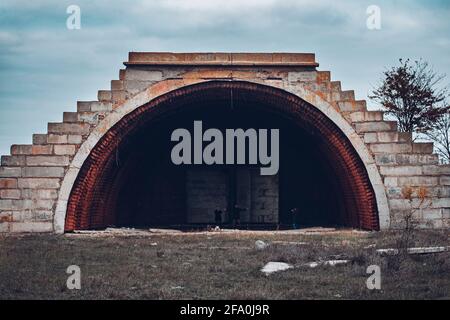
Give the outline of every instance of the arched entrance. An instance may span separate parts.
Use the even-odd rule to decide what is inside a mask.
[[[281,138],[280,171],[277,186],[278,191],[277,218],[281,222],[289,220],[285,216],[290,207],[299,207],[305,218],[304,224],[338,225],[373,230],[379,230],[377,200],[366,167],[347,136],[323,113],[314,106],[294,95],[280,89],[242,81],[209,81],[180,88],[157,97],[126,115],[104,134],[88,155],[77,175],[68,200],[64,230],[104,228],[109,225],[141,225],[183,223],[189,214],[186,195],[187,172],[174,167],[168,168],[165,159],[169,154],[165,141],[169,142],[170,135],[162,138],[170,129],[186,125],[196,117],[205,117],[212,127],[225,125],[230,128],[239,126],[275,128],[279,125]],[[225,193],[229,193],[230,184],[228,182]]]

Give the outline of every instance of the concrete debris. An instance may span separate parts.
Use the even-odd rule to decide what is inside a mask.
[[[325,261],[320,261],[307,263],[306,266],[310,267],[311,268],[315,268],[319,266],[335,266],[347,264],[351,261],[349,260],[329,260]]]
[[[269,245],[269,244],[261,240],[257,240],[255,243],[255,246],[257,250],[262,250],[266,249]]]
[[[446,247],[422,247],[412,248],[408,249],[408,253],[413,254],[428,254],[445,252],[450,250],[450,246]]]
[[[336,228],[318,227],[311,227],[309,228],[304,228],[299,230],[303,232],[304,233],[323,233],[334,232],[338,230]]]
[[[127,236],[144,235],[149,234],[147,230],[131,228],[113,228],[109,227],[111,228],[107,228],[104,230],[75,230],[74,229],[73,234],[78,235],[84,235],[97,237],[106,236]],[[71,234],[66,234],[69,235]]]
[[[273,244],[288,245],[307,245],[307,243],[305,242],[301,242],[285,241],[272,241]]]
[[[182,233],[182,231],[181,230],[169,229],[162,229],[150,228],[148,231],[151,233],[169,234],[176,233]]]
[[[164,251],[157,251],[157,257],[159,258],[163,258],[165,254]]]
[[[293,267],[292,265],[282,262],[268,262],[261,270],[264,274],[268,276],[269,275],[276,272],[284,271],[290,269],[294,268]]]
[[[440,253],[445,252],[450,250],[450,246],[444,247],[445,246],[441,246],[439,247],[424,247],[408,248],[407,252],[409,253],[407,254],[427,254]],[[382,255],[395,255],[399,254],[399,249],[389,248],[387,249],[380,249],[376,250],[376,252]]]
[[[248,250],[253,249],[253,247],[249,247],[231,246],[198,246],[197,248],[201,249],[212,250]]]
[[[182,286],[174,286],[170,288],[173,290],[181,290],[185,288]]]

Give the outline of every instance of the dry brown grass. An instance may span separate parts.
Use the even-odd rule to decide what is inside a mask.
[[[0,298],[5,299],[262,299],[433,299],[450,298],[450,253],[421,256],[409,256],[396,271],[390,265],[391,257],[382,257],[375,252],[375,248],[387,248],[395,245],[398,236],[393,232],[385,233],[358,233],[346,232],[308,235],[302,234],[281,234],[269,233],[223,233],[187,235],[168,235],[96,237],[82,235],[62,236],[48,235],[6,236],[0,237]],[[414,245],[450,245],[448,232],[417,232]],[[382,273],[382,291],[371,291],[366,288],[366,267],[372,264],[380,265]],[[82,269],[82,289],[70,291],[66,287],[66,268],[74,263]],[[294,269],[268,276],[263,275],[259,270],[268,261],[283,261],[299,266]],[[301,265],[308,262],[335,258],[351,259],[351,264],[335,267],[320,267],[313,269]],[[254,248],[254,242],[259,239],[273,244],[260,252]],[[305,242],[297,245],[290,242]]]

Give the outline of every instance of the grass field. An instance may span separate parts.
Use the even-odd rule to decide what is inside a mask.
[[[450,252],[422,255],[410,255],[401,260],[399,256],[382,256],[374,251],[378,248],[387,248],[395,246],[397,234],[391,232],[369,233],[347,231],[314,233],[298,232],[218,232],[171,234],[136,233],[126,234],[95,234],[0,236],[0,299],[7,299],[450,299]],[[449,231],[416,232],[415,246],[450,246]],[[68,290],[66,286],[67,277],[66,270],[69,265],[78,265],[81,269],[81,290]],[[367,266],[376,264],[381,267],[381,290],[367,290]],[[287,262],[297,267],[267,276],[259,271],[269,261]],[[349,259],[350,263],[340,266],[321,266],[312,269],[304,263],[329,259]],[[262,240],[270,244],[266,249],[260,250],[255,249],[255,240]]]

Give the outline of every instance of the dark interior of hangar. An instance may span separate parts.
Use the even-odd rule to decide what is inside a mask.
[[[115,225],[133,227],[177,227],[189,225],[216,225],[249,228],[288,228],[296,226],[338,226],[345,209],[339,201],[340,190],[327,159],[320,151],[320,137],[309,134],[294,125],[288,120],[269,112],[261,112],[255,113],[253,108],[240,108],[223,104],[207,109],[194,107],[167,118],[148,128],[143,128],[121,147],[116,154],[116,166],[119,173],[113,184],[117,184],[116,193],[110,195],[108,202],[115,203],[112,209],[116,218]],[[194,120],[202,119],[204,128],[218,128],[224,132],[226,128],[264,128],[269,129],[278,128],[280,132],[280,166],[278,174],[271,176],[264,176],[260,174],[259,166],[241,165],[174,165],[170,159],[171,149],[175,143],[170,140],[171,132],[178,128],[192,129]]]
[[[368,229],[378,229],[377,209],[374,194],[364,165],[351,144],[335,124],[316,108],[297,98],[276,89],[243,82],[216,81],[184,88],[156,99],[130,113],[105,134],[84,162],[70,195],[65,227],[66,232],[79,229],[100,229],[110,226],[145,228],[149,227],[192,228],[219,225],[226,227],[273,229],[297,228],[305,226],[338,226]],[[202,120],[203,129],[216,128],[223,132],[227,129],[279,129],[279,171],[275,176],[260,175],[260,165],[237,164],[231,165],[175,165],[171,160],[171,150],[175,143],[171,141],[171,133],[180,127],[191,131],[195,120]]]

